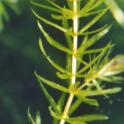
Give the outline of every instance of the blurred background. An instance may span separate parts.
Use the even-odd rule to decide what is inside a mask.
[[[28,0],[0,0],[0,124],[30,124],[29,120],[27,116],[27,108],[30,107],[33,114],[35,115],[36,111],[38,110],[41,112],[42,124],[50,124],[50,118],[49,113],[47,109],[48,104],[42,92],[39,87],[34,75],[34,70],[37,70],[48,78],[53,79],[55,78],[55,73],[54,75],[55,70],[49,66],[47,62],[43,57],[40,52],[37,40],[40,35],[36,23],[36,19],[30,10],[32,6]],[[120,9],[119,13],[120,12],[124,11],[124,0],[115,0],[118,4],[113,4],[115,8],[107,13],[104,17],[96,26],[101,26],[104,24],[111,24],[112,28],[108,35],[104,38],[105,42],[112,40],[116,45],[113,51],[113,55],[118,54],[124,53],[124,25],[123,21],[124,17],[122,13],[121,14],[123,18],[120,18],[123,20],[118,20],[120,16],[116,12]],[[102,100],[100,108],[100,111],[110,116],[110,119],[104,122],[97,122],[93,124],[124,124],[124,89],[122,92],[116,95],[112,95],[109,100],[107,99]],[[57,61],[61,63],[62,59],[56,51],[52,51],[51,47],[47,47],[50,52],[53,57],[58,59]],[[39,3],[45,2],[45,0],[39,0]],[[42,15],[46,16],[46,13],[41,11]],[[124,87],[124,81],[121,86]],[[104,45],[104,41],[100,44]]]

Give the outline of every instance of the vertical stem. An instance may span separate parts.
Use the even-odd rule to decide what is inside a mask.
[[[75,56],[76,52],[77,52],[78,40],[77,31],[78,33],[78,18],[77,13],[78,9],[77,0],[73,0],[73,11],[74,15],[73,20],[73,35],[74,33],[73,40],[73,47],[72,62],[72,71],[71,84],[69,85],[74,85],[76,82],[76,76],[77,64],[77,60]],[[59,124],[64,124],[65,122],[64,117],[65,119],[68,115],[68,112],[74,97],[74,94],[72,93],[71,92],[69,96],[66,104],[65,107],[62,117],[62,119],[61,119]]]

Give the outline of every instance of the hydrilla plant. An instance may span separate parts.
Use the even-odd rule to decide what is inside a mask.
[[[61,51],[65,53],[66,57],[66,65],[63,67],[55,62],[51,57],[47,55],[47,52],[43,46],[43,42],[40,37],[39,42],[40,49],[42,53],[48,61],[57,71],[56,76],[61,79],[60,83],[55,82],[47,79],[41,76],[36,72],[35,73],[41,88],[43,92],[48,100],[49,104],[49,109],[50,113],[53,118],[53,124],[63,124],[67,123],[72,124],[86,124],[90,122],[100,120],[105,120],[109,118],[106,115],[98,114],[85,114],[77,116],[73,114],[79,107],[83,102],[91,106],[99,106],[99,103],[95,96],[99,96],[103,95],[104,97],[108,97],[108,95],[120,92],[122,88],[110,85],[108,87],[107,83],[112,83],[117,82],[123,80],[123,79],[119,74],[124,71],[124,55],[120,54],[111,59],[110,58],[111,49],[113,48],[114,44],[108,42],[104,47],[100,48],[93,48],[92,46],[107,34],[111,27],[112,26],[104,25],[103,27],[93,30],[91,27],[102,18],[107,11],[111,6],[105,7],[103,9],[104,0],[64,0],[65,5],[60,5],[55,2],[51,0],[45,0],[49,3],[47,5],[41,4],[34,2],[32,4],[48,11],[54,20],[61,21],[61,25],[58,24],[45,18],[41,15],[36,12],[37,11],[32,10],[33,14],[38,18],[37,24],[45,39],[48,44]],[[55,28],[56,29],[62,32],[65,38],[65,45],[61,44],[61,42],[56,40],[51,36],[47,33],[41,23],[44,23]],[[59,101],[55,101],[53,96],[49,93],[45,86],[46,85],[52,88],[57,92],[61,92],[61,94],[58,100]],[[28,112],[29,118],[33,124],[40,124],[41,122],[39,114],[37,114],[36,119],[33,119],[29,111]],[[85,22],[86,18],[90,18],[91,21]],[[61,83],[66,81],[68,84]],[[99,9],[100,5],[103,8]],[[81,24],[84,23],[84,25]]]

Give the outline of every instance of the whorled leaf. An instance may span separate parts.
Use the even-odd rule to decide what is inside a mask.
[[[91,1],[87,2],[88,3],[84,6],[82,8],[79,12],[79,17],[85,17],[83,16],[93,15],[90,13],[96,13],[95,9],[100,6],[103,2],[105,0],[97,0],[99,1],[89,0]],[[99,11],[99,10],[98,9],[98,11]]]
[[[101,31],[95,34],[90,38],[89,39],[87,38],[86,37],[85,41],[83,41],[77,52],[82,55],[85,49],[86,49],[94,44],[98,41],[104,36],[107,34],[110,29],[110,26],[107,27]]]
[[[82,68],[76,73],[80,74],[85,71],[89,68],[92,66],[90,65],[92,65],[98,61],[99,59],[103,58],[103,55],[105,55],[106,51],[110,50],[113,46],[113,44],[109,43],[108,43],[100,53],[95,57],[94,58],[93,60],[88,63],[88,65],[87,65],[83,68]]]
[[[32,1],[30,2],[35,6],[39,7],[46,10],[58,13],[60,13],[62,12],[58,9],[45,5]]]
[[[95,114],[88,114],[90,115],[85,115],[74,117],[65,117],[64,120],[69,123],[72,124],[85,124],[85,123],[94,121],[107,120],[108,118],[109,117],[105,115]],[[50,109],[51,116],[59,120],[62,118],[61,114],[59,114],[55,113],[50,107],[49,111]]]
[[[29,119],[32,124],[41,124],[41,121],[40,112],[38,112],[37,111],[36,116],[37,117],[33,118],[30,112],[30,108],[28,108],[28,115]]]
[[[114,94],[119,92],[123,89],[119,87],[115,87],[115,88],[104,89],[98,90],[98,89],[93,91],[91,90],[92,91],[86,90],[81,90],[83,91],[79,90],[81,91],[76,91],[75,93],[76,95],[81,97],[82,95],[83,97],[90,96],[97,96],[110,94]]]
[[[57,106],[57,104],[54,99],[51,95],[47,90],[43,84],[41,80],[38,79],[38,81],[42,90],[48,101],[50,105],[54,110],[54,112],[55,110],[58,114],[60,111]]]
[[[80,105],[84,103],[86,103],[86,104],[98,107],[99,105],[98,101],[95,99],[83,97],[77,97],[76,101],[72,104],[69,110],[69,115],[70,115],[77,110]]]
[[[42,21],[48,25],[49,25],[57,29],[58,29],[63,32],[68,32],[68,29],[66,29],[60,26],[55,23],[44,18],[40,15],[38,14],[33,10],[32,9],[33,14],[40,20]]]
[[[69,93],[69,90],[67,88],[63,86],[58,83],[56,83],[52,81],[46,79],[39,75],[35,72],[35,76],[36,76],[38,80],[42,81],[42,82],[50,87],[52,87],[54,89],[58,90],[62,92]],[[41,83],[40,81],[39,83]]]
[[[89,24],[87,24],[82,28],[79,30],[78,34],[82,34],[84,32],[88,29],[94,24],[102,17],[103,17],[103,15],[107,12],[108,8],[105,9],[97,15],[89,22],[87,23]]]
[[[47,42],[54,47],[64,52],[67,52],[68,54],[72,54],[72,51],[61,44],[53,39],[54,38],[50,37],[51,36],[47,34],[45,30],[44,30],[42,26],[39,22],[38,20],[38,26],[40,30],[46,39]]]
[[[68,74],[70,73],[65,69],[57,64],[51,59],[50,58],[46,53],[42,43],[41,39],[39,39],[39,43],[40,49],[50,64],[56,69],[63,73]]]
[[[87,115],[84,115],[76,117],[71,117],[66,119],[67,122],[69,123],[73,123],[77,124],[75,123],[82,124],[82,122],[90,122],[94,121],[107,120],[108,118],[106,115],[94,114],[89,115],[91,114]]]

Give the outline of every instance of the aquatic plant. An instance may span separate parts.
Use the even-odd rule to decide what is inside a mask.
[[[75,116],[74,117],[74,113],[79,107],[83,102],[91,106],[99,106],[99,102],[95,96],[101,96],[108,97],[109,94],[113,94],[117,93],[121,91],[121,87],[113,86],[112,83],[120,81],[124,79],[118,75],[124,71],[124,55],[121,54],[111,58],[110,57],[111,52],[114,45],[112,42],[108,42],[105,46],[96,48],[95,44],[99,41],[108,33],[111,28],[109,25],[105,25],[97,29],[92,29],[93,25],[99,21],[111,7],[107,3],[107,7],[103,6],[106,0],[66,0],[62,3],[66,4],[60,5],[61,1],[54,2],[51,0],[45,0],[49,3],[47,5],[34,2],[31,3],[38,7],[46,10],[49,12],[50,16],[55,22],[45,18],[40,14],[33,9],[32,10],[33,14],[37,17],[37,24],[39,28],[47,43],[62,52],[66,55],[66,64],[63,66],[60,65],[48,55],[43,43],[43,39],[39,38],[39,44],[41,52],[48,61],[57,71],[56,76],[61,80],[59,83],[50,80],[40,75],[35,71],[35,75],[39,83],[41,88],[47,99],[49,103],[49,108],[50,114],[53,118],[53,124],[63,124],[67,123],[72,124],[86,124],[93,121],[104,120],[108,119],[107,115],[99,114],[86,114]],[[49,34],[47,33],[42,24],[43,23],[47,25],[53,27],[58,30],[63,34],[63,39],[65,39],[65,43],[63,45],[60,38],[58,41]],[[51,95],[46,87],[46,85],[52,88],[57,92],[61,92],[60,98],[56,101],[52,95]],[[28,110],[29,118],[33,124],[40,124],[41,122],[39,114],[36,115],[36,119],[33,118]],[[57,21],[61,22],[61,25],[56,22]],[[107,83],[111,83],[108,87]]]

